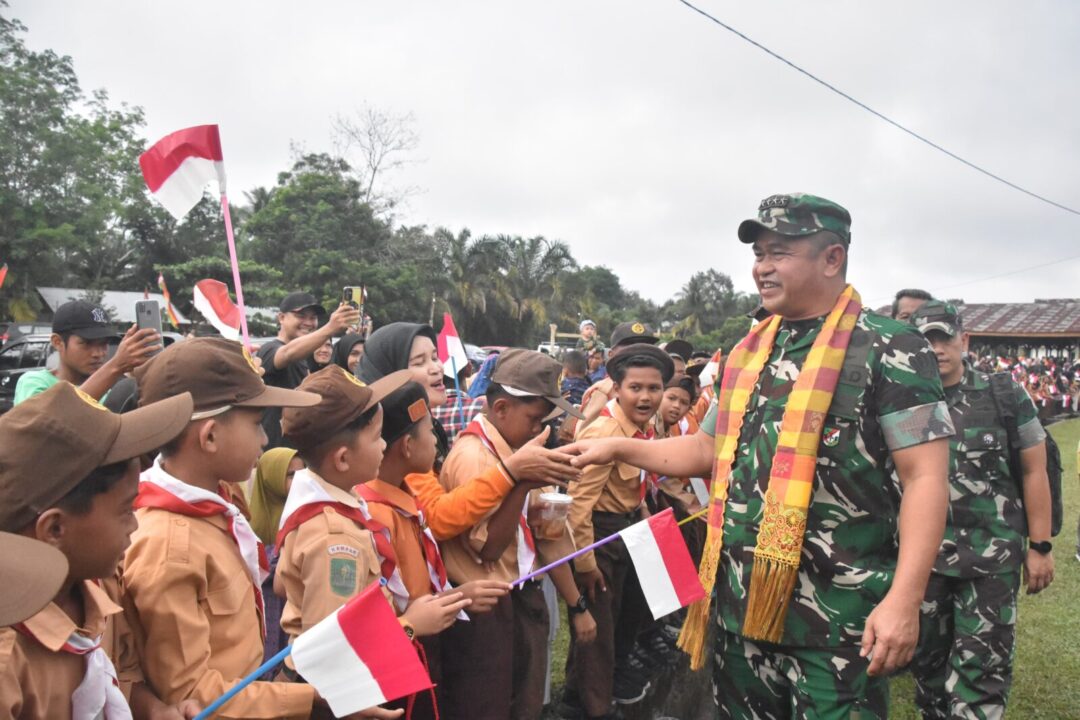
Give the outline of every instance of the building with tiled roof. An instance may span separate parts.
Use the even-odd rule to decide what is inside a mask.
[[[969,333],[973,350],[977,346],[999,348],[998,354],[1039,355],[1046,354],[1080,356],[1080,298],[1066,299],[1038,299],[1030,303],[966,303],[954,300],[961,312],[965,331]]]

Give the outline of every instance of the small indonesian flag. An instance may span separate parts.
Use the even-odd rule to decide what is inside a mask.
[[[7,275],[8,270],[8,266],[5,262],[1,268],[0,266],[0,287],[2,287]]]
[[[438,336],[438,352],[440,360],[444,365],[445,369],[451,371],[446,374],[451,376],[465,368],[468,363],[468,359],[450,313],[445,313],[443,326]]]
[[[171,298],[162,273],[160,273],[157,282],[165,302],[166,313],[170,322],[174,327],[179,328],[180,324],[171,303]]]
[[[671,508],[622,530],[620,534],[631,556],[645,598],[655,619],[662,617],[705,597],[705,593],[682,535],[674,518]]]
[[[225,191],[225,177],[218,125],[204,125],[177,131],[161,139],[138,158],[147,185],[154,196],[175,219],[180,220],[202,199],[205,188],[210,183],[216,181],[223,195]]]
[[[431,688],[432,683],[413,646],[405,634],[379,584],[373,584],[329,616],[299,636],[294,642],[291,655],[297,672],[326,699],[335,715],[340,717]]]
[[[220,281],[209,279],[205,279],[196,283],[194,289],[194,306],[218,331],[224,338],[232,340],[240,340],[240,310],[230,299],[228,287]]]

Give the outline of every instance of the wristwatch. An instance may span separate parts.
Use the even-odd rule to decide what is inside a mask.
[[[573,605],[568,605],[567,610],[569,616],[572,616],[584,613],[588,610],[586,595],[583,593],[579,595],[579,600]]]
[[[415,638],[415,630],[413,626],[407,621],[402,618],[399,618],[399,621],[404,632],[407,638],[411,641]]]
[[[1046,555],[1050,553],[1052,549],[1052,543],[1048,541],[1037,542],[1031,541],[1029,543],[1029,548],[1043,555]]]

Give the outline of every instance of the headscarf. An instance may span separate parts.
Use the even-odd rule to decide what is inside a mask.
[[[331,363],[337,364],[348,372],[350,372],[348,365],[348,358],[356,344],[365,344],[364,336],[356,333],[348,333],[339,339],[333,350],[331,358]]]
[[[415,338],[422,335],[429,338],[433,344],[437,344],[437,335],[431,326],[414,323],[396,322],[380,327],[365,342],[365,350],[356,371],[357,377],[366,383],[370,384],[391,373],[408,368],[409,358]]]
[[[251,515],[250,523],[257,536],[267,545],[272,545],[275,541],[282,512],[287,498],[286,479],[289,465],[298,451],[291,448],[280,447],[265,451],[258,461],[255,478],[251,490],[249,505]]]

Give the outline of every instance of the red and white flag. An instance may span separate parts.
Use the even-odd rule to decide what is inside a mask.
[[[450,313],[445,313],[443,326],[437,338],[439,359],[450,372],[446,375],[451,375],[455,372],[460,373],[468,363],[468,359]]]
[[[228,287],[220,281],[209,279],[205,279],[195,283],[193,303],[195,307],[218,331],[224,338],[232,340],[240,340],[240,310],[231,300]]]
[[[296,638],[291,653],[296,671],[325,698],[334,714],[340,717],[431,688],[432,682],[384,595],[379,584],[373,584],[332,614]]]
[[[629,552],[646,600],[655,620],[705,597],[705,592],[680,530],[674,518],[673,512],[670,508],[623,530],[619,533]]]
[[[173,217],[180,220],[202,199],[205,187],[216,180],[221,194],[225,193],[225,174],[218,125],[204,125],[189,128],[175,132],[161,139],[138,158],[146,182],[152,194]]]

